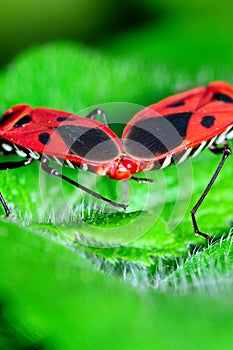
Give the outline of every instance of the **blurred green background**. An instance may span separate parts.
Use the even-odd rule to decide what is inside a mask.
[[[1,1],[0,9],[1,17],[0,29],[1,45],[1,63],[6,62],[14,56],[17,52],[34,43],[43,43],[59,39],[70,39],[83,42],[94,46],[106,39],[116,35],[121,31],[141,23],[149,17],[149,12],[146,10],[141,12],[144,8],[139,2],[118,0],[69,0],[65,1],[57,0],[42,1],[18,0],[6,2]]]
[[[193,68],[214,67],[221,62],[226,65],[232,63],[233,51],[232,47],[233,25],[232,18],[233,4],[231,0],[227,0],[220,2],[216,0],[193,0],[189,1],[179,0],[172,0],[168,2],[160,0],[147,0],[143,1],[135,0],[74,0],[60,1],[50,0],[46,1],[12,0],[6,2],[1,0],[0,5],[1,20],[0,25],[0,45],[1,51],[0,64],[8,63],[16,53],[33,44],[44,43],[59,39],[70,39],[103,49],[114,54],[133,56],[159,63],[167,63],[175,69],[193,66]]]
[[[135,349],[230,349],[233,341],[232,292],[233,260],[231,236],[203,250],[203,238],[194,237],[188,209],[199,197],[218,161],[215,156],[206,151],[193,161],[191,167],[195,181],[190,185],[190,168],[184,164],[179,168],[181,179],[177,176],[175,167],[165,168],[166,202],[162,202],[163,192],[161,177],[153,171],[155,186],[150,188],[153,205],[151,210],[141,212],[147,194],[145,185],[130,187],[133,194],[128,212],[105,216],[91,198],[82,213],[83,196],[69,186],[63,188],[68,203],[73,204],[64,212],[64,205],[56,181],[51,177],[40,188],[38,164],[25,168],[0,173],[1,188],[15,214],[8,221],[0,214],[0,349],[8,350],[45,349]],[[18,0],[0,1],[0,106],[1,112],[15,103],[29,103],[34,106],[41,105],[75,112],[96,104],[117,101],[148,105],[170,94],[219,79],[223,79],[233,83],[233,1],[171,0],[167,2],[160,0],[48,0],[44,1]],[[227,235],[232,224],[232,160],[229,160],[224,172],[198,216],[205,229],[220,236]],[[150,230],[140,239],[118,247],[107,246],[112,237],[104,242],[101,228],[123,226],[140,213],[139,231],[148,220],[155,220]],[[112,180],[97,179],[97,188],[108,197],[118,194]],[[85,247],[76,237],[77,230],[87,241],[94,242],[97,227],[99,243],[106,248]],[[157,206],[163,211],[158,220],[154,219]],[[48,207],[42,205],[41,190],[48,201]],[[85,186],[93,174],[85,174]],[[72,176],[73,170],[65,169]]]

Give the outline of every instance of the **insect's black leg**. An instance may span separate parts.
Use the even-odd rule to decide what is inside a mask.
[[[224,141],[224,144],[223,142],[219,148],[215,143],[209,147],[209,149],[212,153],[217,154],[221,154],[223,153],[225,148],[228,147],[229,147],[227,141]]]
[[[204,200],[215,181],[221,170],[224,164],[227,159],[231,154],[231,149],[228,147],[226,147],[222,149],[223,154],[222,158],[219,164],[210,181],[204,191],[196,204],[191,211],[192,222],[193,224],[195,234],[198,234],[204,237],[209,240],[211,237],[207,234],[203,233],[199,230],[195,216],[196,213],[200,206]]]
[[[147,182],[152,183],[155,181],[153,179],[145,178],[138,178],[133,176],[129,179],[131,179],[139,183],[143,182]]]
[[[111,205],[125,209],[127,208],[127,205],[120,203],[115,202],[105,197],[104,197],[97,193],[84,186],[73,180],[65,176],[59,172],[55,168],[49,167],[49,160],[45,158],[42,158],[41,161],[41,166],[44,171],[53,176],[54,176],[58,177],[80,189],[95,197],[111,204]]]
[[[32,158],[28,158],[26,159],[21,161],[13,162],[8,162],[0,163],[0,170],[1,170],[13,169],[25,166],[30,165],[34,159]]]
[[[103,112],[105,111],[99,108],[96,108],[87,115],[86,118],[95,119],[96,119],[100,116],[102,117],[104,124],[108,126],[108,120],[105,112]]]
[[[5,215],[6,217],[9,216],[10,212],[10,210],[6,203],[6,202],[1,192],[0,193],[0,201],[5,212]]]
[[[0,170],[4,170],[18,168],[24,166],[26,166],[32,163],[33,159],[32,158],[28,158],[28,159],[20,161],[14,162],[8,162],[0,163]],[[10,212],[10,210],[6,203],[6,202],[1,192],[0,193],[0,201],[5,212],[5,216],[9,216]]]

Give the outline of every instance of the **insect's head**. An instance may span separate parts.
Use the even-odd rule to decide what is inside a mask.
[[[117,180],[123,180],[131,178],[132,175],[136,173],[141,172],[142,170],[139,165],[139,162],[131,159],[130,157],[122,155],[121,157],[109,163],[105,168],[105,174],[111,178]]]

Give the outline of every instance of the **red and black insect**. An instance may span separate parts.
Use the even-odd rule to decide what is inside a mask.
[[[106,175],[115,180],[132,179],[139,182],[151,180],[137,178],[133,176],[143,171],[164,168],[174,163],[180,163],[191,156],[195,156],[207,146],[212,152],[224,154],[212,178],[191,213],[195,233],[209,238],[208,234],[200,232],[194,215],[209,191],[231,151],[227,143],[227,139],[233,138],[233,86],[221,81],[211,83],[206,87],[199,87],[167,98],[144,109],[135,115],[125,128],[121,140],[107,125],[105,113],[101,109],[96,109],[85,118],[70,113],[44,108],[33,108],[28,105],[18,105],[7,110],[0,121],[0,147],[2,152],[10,154],[15,153],[26,159],[16,162],[8,162],[0,164],[0,170],[15,168],[28,165],[35,159],[40,161],[42,169],[51,175],[58,177],[98,198],[118,207],[126,208],[125,204],[117,203],[96,193],[60,173],[49,165],[51,158],[70,167],[75,167],[93,172],[99,175]],[[7,216],[10,211],[1,193],[0,200]],[[104,124],[94,120],[98,115],[102,115]]]

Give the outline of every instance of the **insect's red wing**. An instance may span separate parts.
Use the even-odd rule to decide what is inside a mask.
[[[190,120],[187,130],[186,135],[186,143],[188,143],[188,146],[193,147],[203,141],[209,140],[218,135],[222,133],[229,127],[233,126],[233,86],[224,82],[218,81],[209,84],[201,100],[197,110],[193,115]]]
[[[99,164],[110,161],[118,157],[121,152],[122,147],[121,142],[115,133],[105,125],[91,119],[82,117],[66,112],[44,108],[37,108],[33,109],[27,105],[20,105],[12,108],[5,113],[0,123],[0,136],[9,141],[15,144],[35,151],[41,153],[71,160],[77,163],[88,163]]]
[[[158,160],[164,158],[167,154],[172,153],[172,154],[181,152],[187,148],[196,146],[202,142],[208,140],[221,133],[231,125],[233,124],[233,86],[224,82],[212,82],[207,88],[203,87],[199,87],[167,98],[159,102],[144,109],[135,115],[132,120],[128,123],[123,132],[123,143],[124,151],[133,158],[138,159]]]

